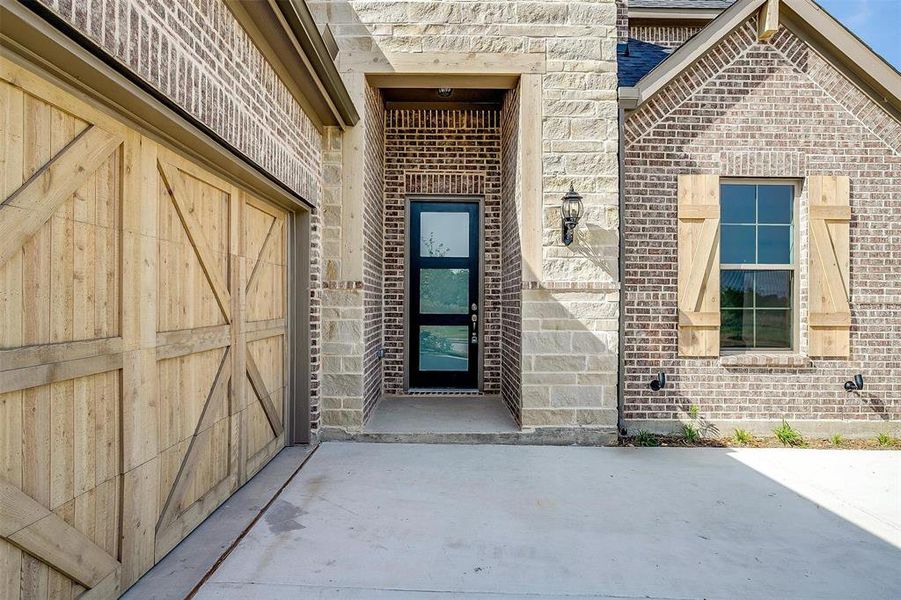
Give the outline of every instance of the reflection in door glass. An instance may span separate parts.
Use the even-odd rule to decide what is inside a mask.
[[[420,326],[419,370],[423,371],[468,371],[469,353],[468,326]]]
[[[420,269],[420,314],[467,314],[469,310],[469,269]]]
[[[464,258],[469,257],[469,214],[465,212],[421,212],[420,247],[420,257],[431,257]]]

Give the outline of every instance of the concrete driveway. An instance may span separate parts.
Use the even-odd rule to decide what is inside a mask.
[[[199,598],[482,599],[540,598],[801,599],[901,598],[901,452],[785,450],[459,446],[340,443],[325,443],[199,592]]]

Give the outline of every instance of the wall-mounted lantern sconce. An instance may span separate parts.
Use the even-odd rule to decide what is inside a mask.
[[[573,241],[573,232],[578,223],[583,211],[582,197],[575,191],[572,183],[570,189],[565,195],[562,200],[561,210],[562,218],[562,240],[564,245],[569,246]]]
[[[659,372],[656,379],[655,379],[650,382],[650,388],[654,391],[658,391],[664,388],[666,384],[666,376],[665,372]]]
[[[854,391],[858,391],[863,390],[864,384],[862,374],[855,374],[852,380],[845,382],[844,389],[849,392]]]

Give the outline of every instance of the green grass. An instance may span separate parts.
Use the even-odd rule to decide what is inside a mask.
[[[738,444],[744,445],[750,443],[753,439],[752,434],[748,431],[737,427],[734,431],[733,437]]]
[[[834,446],[838,447],[842,445],[844,441],[843,437],[839,434],[833,434],[829,439],[833,446]]]
[[[889,434],[883,433],[877,434],[876,440],[880,447],[888,447],[894,445],[895,441]]]
[[[690,423],[687,423],[682,425],[682,435],[684,440],[689,443],[696,443],[701,439],[701,435],[698,429],[695,425]]]
[[[653,433],[643,430],[639,430],[634,439],[635,446],[646,447],[652,447],[659,446],[659,441]]]
[[[773,430],[776,437],[784,446],[800,447],[805,445],[805,442],[800,432],[792,427],[783,419],[782,424]]]

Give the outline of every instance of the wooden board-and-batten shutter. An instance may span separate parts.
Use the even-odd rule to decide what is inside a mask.
[[[719,179],[718,175],[679,175],[678,180],[678,356],[689,357],[715,357],[719,355],[720,327],[720,259],[719,226],[720,222]]]
[[[849,286],[850,236],[850,185],[848,176],[826,176],[808,176],[809,217],[809,274],[808,355],[818,357],[848,357],[850,353],[850,328],[851,322]]]

